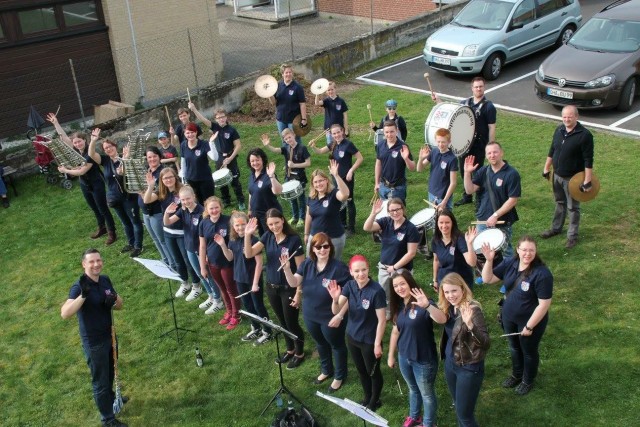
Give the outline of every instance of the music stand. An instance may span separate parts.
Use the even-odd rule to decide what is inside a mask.
[[[174,296],[171,285],[171,280],[183,281],[182,280],[179,275],[169,268],[164,262],[157,260],[145,259],[135,257],[134,260],[140,263],[155,275],[160,278],[167,279],[169,294],[170,305],[172,309],[174,328],[160,335],[161,338],[175,332],[176,336],[177,345],[179,345],[181,337],[181,331],[183,336],[184,335],[189,332],[195,333],[195,331],[177,326],[178,325],[174,302]]]
[[[363,420],[363,425],[366,426],[367,422],[375,426],[388,427],[388,421],[374,412],[359,404],[348,399],[342,399],[324,394],[319,391],[316,391],[316,395],[325,399],[348,411]]]
[[[299,338],[294,334],[267,319],[262,318],[246,311],[240,309],[239,313],[248,318],[256,321],[272,330],[272,335],[275,336],[277,357],[279,361],[281,357],[279,346],[279,335],[283,334],[295,340]],[[262,416],[276,399],[282,394],[284,393],[297,402],[303,407],[305,407],[304,403],[289,390],[284,383],[282,367],[282,363],[278,363],[279,370],[280,386],[279,388],[265,407],[260,414]]]

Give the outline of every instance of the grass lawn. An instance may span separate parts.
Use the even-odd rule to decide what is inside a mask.
[[[133,426],[175,425],[268,426],[277,410],[273,405],[262,418],[258,415],[279,386],[274,343],[257,348],[239,341],[249,328],[248,321],[231,333],[216,324],[221,315],[206,317],[193,302],[175,301],[180,326],[193,329],[177,347],[175,339],[159,336],[173,326],[166,281],[159,280],[119,251],[124,233],[112,248],[88,238],[96,225],[76,183],[71,191],[47,185],[40,175],[19,180],[20,196],[12,199],[12,208],[0,210],[1,249],[0,272],[2,279],[0,331],[0,398],[5,426],[72,426],[99,425],[99,418],[92,398],[90,380],[80,345],[76,320],[62,321],[59,310],[73,281],[81,274],[80,254],[95,244],[103,253],[105,269],[125,301],[125,310],[115,313],[121,353],[119,364],[124,393],[132,398],[119,418]],[[584,204],[579,246],[566,252],[562,236],[539,242],[539,252],[556,277],[549,325],[541,346],[541,370],[532,393],[520,398],[499,385],[510,372],[508,347],[495,320],[498,286],[478,286],[475,296],[484,306],[493,342],[486,360],[486,374],[476,413],[481,426],[635,426],[640,399],[640,365],[637,314],[639,263],[637,253],[639,213],[637,154],[640,150],[640,140],[594,131],[596,146],[594,170],[603,184],[597,200]],[[554,206],[550,184],[540,176],[555,124],[499,111],[497,137],[505,148],[505,159],[521,172],[523,195],[517,207],[521,220],[514,226],[514,240],[526,232],[535,235],[549,227]],[[374,106],[374,120],[380,120],[385,99],[395,98],[409,127],[408,141],[415,158],[423,141],[423,124],[433,104],[426,96],[378,87],[364,87],[344,96],[349,105],[353,140],[363,152],[366,161],[355,176],[359,227],[368,214],[373,185],[374,149],[367,130],[367,103]],[[307,337],[307,360],[297,371],[284,371],[285,383],[313,412],[322,426],[360,426],[355,417],[313,395],[320,388],[310,383],[320,370],[311,338]],[[408,411],[407,388],[399,373],[384,365],[385,385],[380,412],[394,427],[401,424]],[[409,174],[408,214],[425,208],[426,172]],[[364,253],[373,264],[379,258],[379,247],[361,230],[346,243],[345,260],[353,253]],[[441,367],[437,378],[438,426],[456,426]],[[275,123],[265,126],[238,124],[244,151],[260,144],[259,134],[269,132],[275,140]],[[346,385],[336,395],[358,401],[362,395],[356,371],[352,364]],[[431,279],[431,262],[419,257],[414,266],[419,283],[425,285]],[[455,210],[460,224],[465,227],[473,220],[470,204]],[[144,258],[158,258],[150,238],[146,234]],[[206,362],[202,369],[195,366],[194,347],[199,346]],[[312,169],[326,166],[326,156],[312,156]],[[246,191],[247,171],[243,170],[242,183]],[[269,155],[281,166],[282,156]],[[400,380],[404,395],[399,394],[396,379]]]

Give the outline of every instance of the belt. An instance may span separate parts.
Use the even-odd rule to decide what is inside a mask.
[[[384,178],[382,178],[382,180],[386,187],[391,188],[395,188],[398,183],[399,179],[398,181],[391,182],[387,180]]]

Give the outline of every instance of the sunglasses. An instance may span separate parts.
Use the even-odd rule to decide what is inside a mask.
[[[328,244],[321,244],[323,245],[318,245],[314,246],[314,248],[319,250],[322,249],[330,249],[330,245]]]

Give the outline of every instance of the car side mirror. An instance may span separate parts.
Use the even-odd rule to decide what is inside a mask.
[[[509,31],[517,29],[519,29],[523,28],[524,24],[523,22],[518,22],[520,23],[512,23],[509,28]]]

